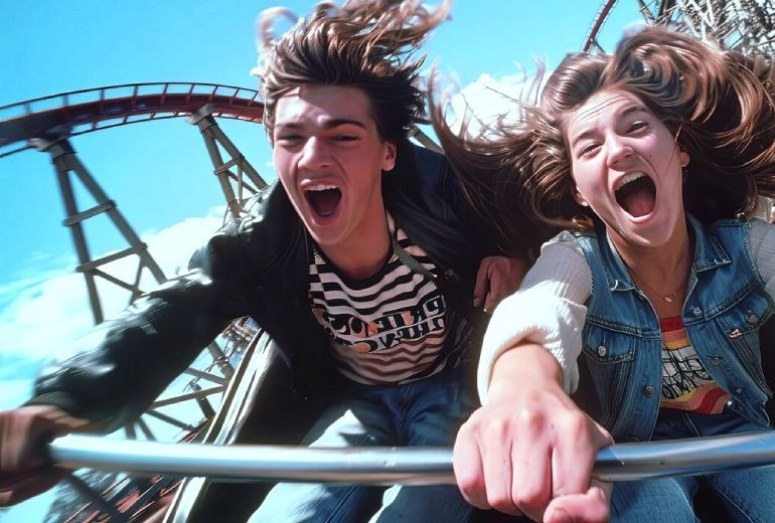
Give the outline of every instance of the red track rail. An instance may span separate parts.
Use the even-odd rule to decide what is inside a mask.
[[[589,51],[592,45],[595,41],[599,32],[617,1],[618,0],[606,0],[601,7],[591,28],[586,39],[582,49],[585,52]]]
[[[232,86],[204,83],[166,82],[162,83],[143,83],[109,86],[69,92],[34,99],[0,107],[0,158],[30,148],[26,140],[48,135],[62,128],[71,136],[113,127],[152,120],[188,116],[209,103],[212,107],[214,116],[261,123],[263,118],[263,103],[258,100],[259,93],[255,90]],[[20,145],[12,150],[13,144]]]

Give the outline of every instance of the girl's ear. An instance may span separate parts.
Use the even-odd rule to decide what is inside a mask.
[[[687,152],[682,148],[679,145],[679,157],[681,164],[682,167],[686,167],[689,165],[691,158],[688,152]]]
[[[584,207],[589,207],[589,204],[580,193],[578,190],[574,190],[574,200],[580,205]]]

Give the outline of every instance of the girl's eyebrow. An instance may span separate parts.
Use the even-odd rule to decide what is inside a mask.
[[[649,112],[644,106],[634,103],[624,108],[617,116],[619,118],[624,118],[633,114],[637,113],[641,113],[649,114]],[[595,134],[593,129],[587,129],[575,137],[570,141],[570,146],[573,147],[577,144],[576,143]]]

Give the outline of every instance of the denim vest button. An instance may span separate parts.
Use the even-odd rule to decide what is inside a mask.
[[[734,401],[732,400],[728,400],[725,405],[728,409],[729,408],[733,407],[734,403]]]
[[[743,389],[739,387],[735,389],[735,393],[740,394],[743,392]]]
[[[597,350],[597,352],[600,357],[604,357],[606,355],[607,351],[606,347],[602,345],[600,345]]]
[[[644,392],[645,396],[649,397],[653,396],[655,389],[654,391],[654,387],[650,386],[646,386],[645,388],[644,386]]]
[[[721,358],[717,356],[714,356],[711,361],[712,365],[715,366],[719,366],[721,361]]]
[[[751,314],[747,319],[748,323],[753,324],[757,323],[759,319],[757,315]]]
[[[702,315],[702,311],[699,307],[695,306],[693,307],[692,308],[692,312],[695,317],[699,317]]]

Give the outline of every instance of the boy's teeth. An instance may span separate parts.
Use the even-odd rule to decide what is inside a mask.
[[[307,190],[312,191],[322,191],[327,190],[334,189],[338,188],[334,185],[326,184],[317,184],[308,188]]]

